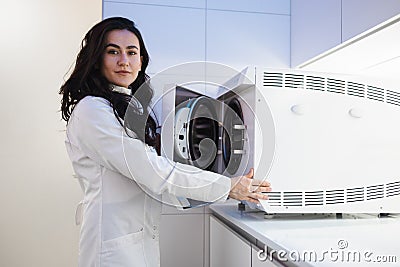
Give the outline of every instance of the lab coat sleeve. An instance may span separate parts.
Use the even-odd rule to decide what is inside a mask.
[[[231,185],[230,178],[215,173],[202,170],[193,166],[173,162],[164,157],[159,156],[140,140],[128,136],[117,120],[107,100],[97,97],[86,97],[77,104],[72,115],[67,128],[67,135],[71,143],[73,143],[94,161],[107,168],[120,173],[142,185],[154,193],[159,195],[167,193],[175,196],[210,202],[227,199]]]

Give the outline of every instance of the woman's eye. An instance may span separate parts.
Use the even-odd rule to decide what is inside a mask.
[[[138,53],[134,51],[131,51],[127,53],[130,55],[136,55]]]
[[[119,53],[115,50],[109,50],[108,49],[107,54],[115,55]]]

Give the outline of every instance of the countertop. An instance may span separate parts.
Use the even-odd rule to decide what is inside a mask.
[[[278,214],[265,218],[264,212],[257,210],[251,210],[246,206],[245,212],[240,212],[237,207],[237,203],[226,203],[224,204],[214,204],[210,206],[213,215],[221,220],[235,231],[244,236],[259,247],[267,246],[270,251],[264,256],[269,257],[273,255],[284,264],[302,266],[400,266],[400,216],[396,214],[385,217],[379,217],[375,214],[343,214],[342,218],[337,218],[335,214]]]

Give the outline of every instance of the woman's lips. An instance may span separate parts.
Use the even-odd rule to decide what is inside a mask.
[[[128,71],[116,71],[117,74],[124,75],[128,75],[131,73]]]

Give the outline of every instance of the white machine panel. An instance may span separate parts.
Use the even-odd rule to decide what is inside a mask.
[[[262,207],[268,213],[346,212],[359,213],[398,213],[400,209],[400,93],[357,82],[340,79],[328,74],[287,71],[257,70],[257,86],[268,101],[274,120],[276,138],[275,155],[268,177],[273,189],[267,201],[261,201]]]

